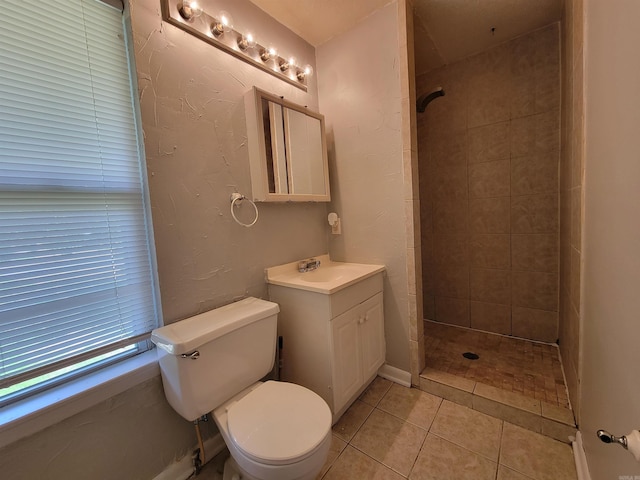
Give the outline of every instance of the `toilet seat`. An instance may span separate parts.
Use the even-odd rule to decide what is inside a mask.
[[[267,381],[252,390],[227,408],[227,425],[230,438],[241,453],[254,461],[269,465],[280,465],[294,463],[312,455],[322,446],[331,427],[331,413],[326,403],[319,395],[301,386],[284,382]]]

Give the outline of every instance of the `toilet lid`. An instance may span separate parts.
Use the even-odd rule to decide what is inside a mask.
[[[328,405],[319,395],[301,386],[284,382],[267,381],[232,405],[227,412],[227,423],[231,437],[238,448],[246,455],[261,463],[276,464],[291,463],[310,455],[322,442],[330,430],[331,424],[331,415]]]

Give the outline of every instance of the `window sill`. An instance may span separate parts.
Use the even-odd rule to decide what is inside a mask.
[[[7,406],[0,409],[0,448],[57,423],[160,374],[156,351],[153,349],[141,354],[52,389]]]

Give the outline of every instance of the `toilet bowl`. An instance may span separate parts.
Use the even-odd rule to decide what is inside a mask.
[[[249,298],[154,330],[150,338],[158,347],[158,356],[165,394],[170,405],[187,420],[193,421],[211,412],[233,459],[225,464],[225,479],[245,480],[313,480],[321,470],[327,457],[331,443],[331,413],[327,404],[320,396],[308,389],[291,383],[260,380],[270,373],[274,364],[278,305],[261,299]]]
[[[331,443],[331,413],[325,401],[315,393],[301,386],[283,382],[270,381],[255,384],[213,411],[213,417],[234,461],[225,466],[225,476],[227,469],[237,468],[242,479],[253,480],[313,480],[325,462]]]

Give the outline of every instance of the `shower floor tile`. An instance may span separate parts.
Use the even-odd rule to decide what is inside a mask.
[[[460,377],[539,400],[548,404],[565,408],[570,408],[557,346],[463,328],[430,321],[424,321],[426,364],[428,368],[448,373]],[[479,358],[475,360],[466,359],[463,354],[468,352],[477,354]]]

